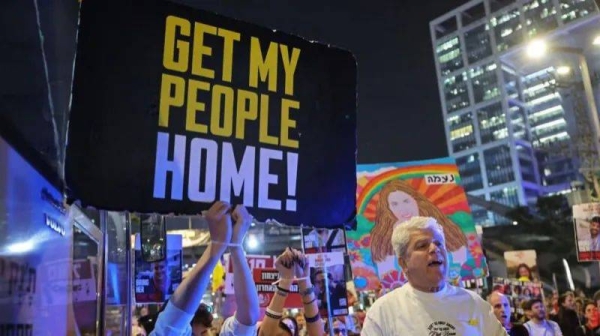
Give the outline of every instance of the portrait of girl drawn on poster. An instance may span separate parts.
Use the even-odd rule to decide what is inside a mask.
[[[443,228],[446,240],[446,246],[450,256],[448,265],[461,265],[466,262],[468,255],[467,239],[458,225],[453,222],[446,216],[428,199],[405,182],[401,180],[393,180],[384,185],[380,191],[376,209],[375,223],[371,231],[371,256],[373,261],[377,266],[377,270],[380,280],[384,278],[385,274],[400,269],[397,262],[391,243],[393,229],[414,216],[434,217]]]

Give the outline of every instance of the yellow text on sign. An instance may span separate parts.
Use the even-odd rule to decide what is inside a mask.
[[[284,98],[281,99],[279,136],[268,134],[270,115],[269,103],[270,97],[266,94],[258,94],[249,90],[236,89],[220,84],[211,85],[210,83],[167,74],[163,74],[161,84],[159,114],[159,127],[169,127],[169,115],[172,107],[186,108],[185,128],[187,131],[225,137],[234,137],[241,140],[246,139],[246,123],[251,122],[259,122],[259,143],[295,148],[299,147],[298,141],[290,138],[290,130],[296,128],[296,121],[292,117],[292,111],[300,109],[300,102]],[[203,124],[197,121],[197,113],[210,112],[210,119],[208,124]],[[206,111],[206,102],[200,101],[199,94],[203,91],[210,95],[210,111]]]
[[[188,20],[174,16],[168,16],[166,20],[163,59],[163,66],[167,69],[183,73],[190,72],[194,75],[210,79],[215,79],[215,70],[204,67],[203,60],[207,57],[212,57],[213,48],[221,46],[209,45],[206,38],[209,35],[221,37],[223,51],[221,62],[222,66],[221,80],[225,82],[232,82],[234,51],[235,43],[241,40],[240,33],[199,22],[192,23]],[[248,85],[253,88],[259,88],[259,82],[267,82],[267,89],[271,92],[278,92],[278,80],[280,59],[284,72],[284,94],[294,96],[294,79],[300,55],[300,48],[291,48],[282,43],[270,42],[263,53],[263,46],[257,37],[250,37],[250,49],[248,81]]]

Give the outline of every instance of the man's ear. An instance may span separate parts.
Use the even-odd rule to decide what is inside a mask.
[[[405,260],[403,259],[405,258],[399,257],[398,260],[398,262],[404,272],[406,272],[407,268],[407,264]]]

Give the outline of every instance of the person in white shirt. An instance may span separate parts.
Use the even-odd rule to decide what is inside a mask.
[[[530,336],[561,336],[563,335],[559,326],[556,322],[546,319],[546,313],[545,308],[542,300],[538,299],[532,299],[526,303],[525,310],[529,312],[531,319],[526,323],[524,325],[529,333]]]
[[[408,335],[414,336],[427,335],[466,336],[476,335],[495,336],[507,336],[506,332],[495,316],[490,305],[475,293],[447,284],[448,259],[443,230],[433,217],[413,217],[393,230],[392,243],[395,254],[409,282],[378,299],[367,313],[361,335],[369,336]]]
[[[220,336],[254,336],[256,332],[256,326],[259,316],[259,310],[258,297],[252,275],[247,262],[241,245],[244,237],[250,226],[252,218],[244,207],[239,205],[231,212],[232,207],[228,203],[219,201],[214,204],[205,215],[208,224],[211,238],[211,242],[196,265],[178,287],[167,303],[165,309],[158,316],[154,329],[149,335],[154,336],[187,336],[192,335],[191,322],[204,294],[207,287],[213,270],[228,246],[231,247],[231,260],[233,264],[234,286],[237,309],[234,315],[226,319],[221,327]],[[236,225],[231,225],[233,219]]]

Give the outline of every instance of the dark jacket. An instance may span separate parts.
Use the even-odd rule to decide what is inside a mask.
[[[579,323],[579,319],[576,312],[573,310],[562,307],[561,306],[557,315],[555,322],[557,322],[564,336],[576,336],[577,329],[582,329]]]
[[[579,327],[576,332],[576,336],[596,336],[600,335],[600,327],[598,327],[592,330],[593,329],[590,329],[586,326],[581,326],[583,327]]]
[[[509,336],[529,336],[529,334],[527,330],[523,325],[519,324],[514,324],[508,333]]]

